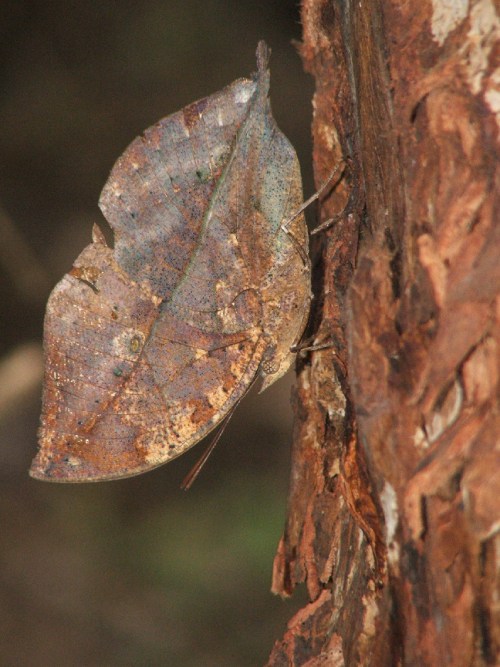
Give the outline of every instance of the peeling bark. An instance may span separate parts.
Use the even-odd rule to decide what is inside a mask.
[[[500,95],[498,91],[500,22],[492,0],[458,3],[341,2],[337,0],[303,0],[304,43],[301,50],[306,68],[315,76],[314,163],[319,184],[343,154],[351,159],[342,184],[321,202],[320,215],[324,221],[346,206],[344,217],[316,240],[314,282],[316,298],[311,332],[316,342],[332,341],[333,348],[303,354],[299,360],[291,482],[287,522],[274,565],[273,592],[290,596],[297,584],[306,583],[310,602],[290,622],[284,637],[275,644],[268,665],[491,665],[500,663],[499,573],[500,479],[498,377],[500,255],[499,200]]]

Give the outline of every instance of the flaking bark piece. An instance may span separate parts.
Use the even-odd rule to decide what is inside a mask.
[[[29,472],[35,478],[52,481],[79,482],[121,478],[145,472],[180,455],[211,431],[231,410],[260,375],[265,388],[285,372],[293,359],[289,348],[300,338],[307,320],[310,297],[310,268],[296,246],[307,252],[307,232],[302,214],[284,231],[282,224],[303,202],[300,172],[295,150],[276,125],[270,110],[267,47],[260,41],[257,50],[258,72],[250,79],[242,79],[160,121],[132,143],[116,163],[100,197],[100,207],[114,233],[114,249],[108,247],[99,228],[94,228],[92,244],[86,247],[49,297],[44,328],[45,370],[39,451]]]

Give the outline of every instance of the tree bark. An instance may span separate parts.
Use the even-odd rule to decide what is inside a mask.
[[[500,254],[499,202],[500,22],[492,0],[478,0],[467,3],[328,0],[302,0],[304,65],[316,78],[313,126],[315,174],[320,184],[343,155],[348,161],[344,177],[334,192],[322,197],[319,214],[324,221],[346,206],[341,219],[315,238],[313,284],[315,298],[310,333],[317,343],[331,342],[332,347],[300,354],[295,402],[295,423],[288,516],[274,565],[273,591],[284,596],[291,595],[296,585],[305,581],[310,602],[291,620],[284,637],[275,644],[268,665],[285,665],[492,665],[500,663],[500,477],[498,377]]]

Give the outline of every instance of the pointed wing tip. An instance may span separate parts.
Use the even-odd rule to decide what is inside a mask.
[[[260,40],[258,43],[256,53],[257,62],[257,66],[259,74],[265,73],[267,71],[271,52],[264,40]]]
[[[65,482],[69,480],[54,478],[45,474],[43,471],[31,467],[28,471],[29,477],[38,481],[47,482]]]
[[[52,477],[47,473],[46,468],[39,460],[39,454],[34,459],[28,471],[29,476],[33,479],[40,481],[54,481]]]
[[[35,458],[28,472],[29,476],[33,479],[44,482],[64,484],[73,484],[87,482],[107,481],[114,478],[103,475],[93,476],[89,474],[82,475],[74,472],[70,466],[60,465],[55,467],[43,465]]]
[[[66,458],[57,456],[53,456],[45,451],[43,443],[42,443],[39,451],[33,460],[29,469],[28,473],[30,477],[39,481],[62,483],[74,483],[84,481],[92,481],[91,476],[79,474],[74,465]]]
[[[34,479],[40,479],[40,477],[38,471],[32,467],[30,467],[28,471],[29,476]],[[42,476],[41,479],[44,479]]]
[[[113,481],[133,477],[153,469],[158,465],[139,465],[134,467],[112,468],[104,466],[99,467],[90,464],[82,459],[77,459],[73,457],[57,456],[47,456],[42,449],[34,458],[28,471],[30,477],[39,481],[63,484],[70,484],[104,482]],[[162,461],[159,465],[167,461]]]

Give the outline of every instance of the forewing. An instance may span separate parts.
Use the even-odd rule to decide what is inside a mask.
[[[109,249],[98,232],[50,297],[45,322],[45,346],[46,364],[39,452],[30,470],[33,476],[54,481],[88,481],[124,477],[142,472],[176,457],[205,435],[229,412],[255,379],[266,344],[261,336],[261,305],[255,289],[249,285],[237,241],[228,226],[207,216],[222,181],[226,178],[238,138],[252,110],[257,82],[240,80],[223,91],[165,119],[134,141],[117,163],[101,196],[100,205],[115,234],[115,248]],[[234,268],[229,298],[223,289],[215,260]],[[215,295],[215,301],[198,299],[201,292]],[[194,266],[206,268],[197,274]]]

